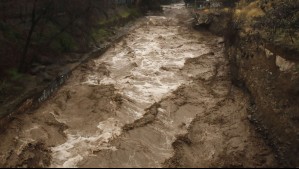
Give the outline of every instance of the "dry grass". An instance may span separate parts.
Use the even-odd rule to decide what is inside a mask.
[[[260,7],[260,0],[257,0],[250,3],[248,3],[244,0],[241,0],[238,4],[236,9],[234,15],[236,21],[240,21],[241,24],[242,22],[242,27],[244,36],[253,32],[252,24],[257,17],[261,17],[265,15],[265,14],[261,8]]]
[[[250,21],[256,17],[259,17],[265,15],[265,14],[261,8],[259,6],[259,0],[252,2],[246,6],[244,2],[240,2],[240,5],[239,3],[238,7],[235,12],[235,16],[239,18],[241,17],[243,19]]]

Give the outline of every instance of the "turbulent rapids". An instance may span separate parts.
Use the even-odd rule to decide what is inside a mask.
[[[0,146],[0,165],[26,167],[34,166],[49,167],[188,167],[229,166],[228,162],[240,163],[245,160],[247,166],[273,166],[274,158],[270,150],[255,133],[247,120],[247,112],[248,100],[245,94],[232,86],[230,81],[227,62],[223,54],[223,39],[206,32],[198,32],[192,29],[190,22],[192,18],[183,3],[164,7],[164,14],[157,16],[148,16],[135,22],[135,29],[101,56],[79,67],[65,85],[50,99],[38,109],[28,114],[21,115],[10,125]]]

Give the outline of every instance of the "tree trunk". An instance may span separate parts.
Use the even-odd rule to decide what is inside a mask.
[[[22,55],[21,60],[19,64],[18,71],[20,72],[24,72],[26,69],[26,59],[29,48],[31,41],[34,30],[37,23],[36,16],[36,6],[37,0],[35,0],[34,3],[32,11],[32,17],[31,15],[32,22],[31,20],[31,25],[26,41],[24,49]]]

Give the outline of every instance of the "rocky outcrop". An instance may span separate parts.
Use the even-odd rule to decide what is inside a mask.
[[[201,11],[199,12],[194,12],[195,19],[195,23],[194,24],[196,28],[205,28],[217,35],[224,36],[229,17],[229,13],[225,12],[219,12],[221,11],[215,12],[216,11],[210,12]]]

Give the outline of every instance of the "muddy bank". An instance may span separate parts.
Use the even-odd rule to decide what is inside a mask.
[[[174,149],[176,150],[175,155],[164,163],[165,167],[177,168],[186,167],[194,168],[211,167],[222,167],[226,168],[237,167],[245,168],[250,167],[275,167],[279,166],[271,148],[266,146],[261,135],[256,134],[256,130],[250,123],[248,120],[248,98],[238,89],[232,87],[231,96],[218,102],[213,108],[205,111],[195,118],[188,129],[188,134],[179,137],[173,144]]]
[[[298,121],[297,119],[299,110],[298,103],[298,94],[297,94],[299,78],[297,71],[295,69],[296,62],[285,59],[285,57],[274,53],[267,47],[262,45],[256,46],[256,42],[252,41],[243,43],[245,39],[241,38],[228,46],[227,47],[227,55],[230,61],[233,74],[233,80],[236,84],[246,88],[250,93],[252,101],[251,112],[251,121],[255,124],[259,126],[258,128],[265,136],[268,141],[275,149],[279,155],[282,163],[286,166],[298,166],[298,145],[299,141],[298,134]]]
[[[188,60],[182,72],[192,72],[194,81],[191,84],[184,86],[174,93],[172,97],[167,99],[161,103],[161,105],[177,107],[173,109],[168,109],[170,114],[175,114],[179,112],[183,112],[198,111],[198,113],[189,126],[184,123],[178,126],[188,129],[187,134],[178,136],[176,140],[172,145],[176,152],[173,157],[165,161],[164,167],[178,168],[185,167],[195,168],[210,167],[274,167],[278,166],[272,149],[266,145],[261,135],[257,134],[255,128],[250,123],[249,119],[250,115],[248,111],[249,99],[246,93],[236,87],[230,82],[229,65],[226,59],[222,57],[221,49],[222,45],[220,43],[220,48],[214,47],[213,51],[220,50],[219,53],[215,53],[204,55],[198,58]],[[197,71],[202,69],[206,62],[214,67],[213,71],[203,74]],[[214,63],[210,63],[212,59],[216,59]]]
[[[299,110],[298,103],[298,91],[299,77],[297,65],[299,60],[294,56],[297,52],[290,52],[287,47],[282,45],[278,47],[270,43],[266,40],[254,33],[253,28],[240,24],[248,21],[244,19],[243,21],[238,18],[232,13],[228,11],[218,10],[207,14],[200,11],[197,16],[195,25],[201,28],[203,27],[216,34],[220,34],[225,36],[225,54],[229,62],[232,82],[239,87],[250,94],[250,102],[249,115],[251,123],[255,125],[257,130],[261,133],[267,142],[274,149],[282,166],[298,166],[299,143],[298,130],[298,115]]]

